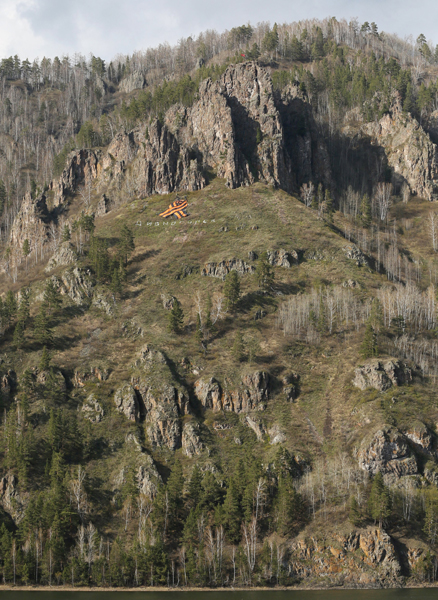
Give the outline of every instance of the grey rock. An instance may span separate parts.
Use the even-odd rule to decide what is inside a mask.
[[[267,252],[268,258],[269,263],[274,266],[289,268],[293,265],[298,264],[299,260],[298,254],[295,250],[287,251],[283,249],[279,249],[281,250],[269,251]]]
[[[255,267],[246,263],[246,262],[240,259],[233,258],[229,260],[224,260],[218,263],[212,262],[205,265],[201,272],[201,276],[207,276],[219,278],[225,280],[226,275],[232,270],[236,270],[241,275],[255,273]]]
[[[116,407],[118,411],[126,416],[129,420],[134,421],[138,421],[139,415],[139,407],[137,397],[134,389],[129,385],[127,384],[115,392],[114,400]]]
[[[385,391],[393,386],[398,386],[412,381],[412,372],[403,362],[396,360],[381,361],[377,359],[372,359],[363,365],[355,369],[355,377],[352,384],[363,390],[371,387],[379,391]]]
[[[200,434],[200,428],[198,423],[194,422],[189,422],[184,425],[182,433],[182,447],[183,453],[190,457],[201,454],[204,447]]]
[[[95,424],[101,422],[104,416],[104,411],[101,405],[95,397],[94,394],[90,394],[86,399],[83,404],[81,409],[84,417],[92,423]]]
[[[134,71],[122,80],[119,85],[119,90],[125,93],[130,93],[137,89],[143,89],[146,85],[146,81],[143,74],[138,71]]]
[[[418,473],[417,463],[415,458],[404,435],[396,429],[389,427],[385,427],[375,432],[371,440],[364,440],[358,453],[358,459],[359,467],[374,476],[377,472],[397,478],[407,475],[414,475]]]
[[[355,261],[358,266],[368,266],[369,264],[368,259],[358,247],[353,244],[349,244],[343,248],[344,253],[347,258]]]
[[[60,266],[67,266],[72,265],[77,263],[77,255],[72,244],[68,240],[59,246],[50,259],[45,269],[46,272],[49,272]]]

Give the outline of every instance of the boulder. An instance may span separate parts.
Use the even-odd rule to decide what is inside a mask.
[[[363,365],[355,369],[355,377],[352,384],[363,390],[370,387],[380,391],[385,391],[393,386],[398,386],[412,381],[412,371],[402,362],[398,360],[393,360],[381,361],[377,359],[372,359]]]
[[[115,392],[114,400],[116,407],[118,411],[126,416],[129,420],[134,421],[138,421],[139,417],[139,406],[136,394],[134,389],[129,385],[127,384]]]
[[[271,265],[280,267],[289,268],[294,264],[298,264],[299,260],[298,254],[295,250],[289,251],[283,249],[279,249],[281,250],[269,251],[267,252],[268,260]]]

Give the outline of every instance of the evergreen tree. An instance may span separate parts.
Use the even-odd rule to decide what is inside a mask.
[[[60,295],[59,291],[53,280],[49,278],[46,283],[44,292],[43,301],[48,310],[49,314],[51,314],[52,310],[56,311],[62,304],[62,299]]]
[[[368,194],[364,194],[362,198],[361,205],[361,223],[364,228],[369,228],[371,224],[372,220],[371,206],[371,202]]]
[[[17,313],[17,302],[14,293],[10,290],[8,290],[5,301],[4,306],[5,314],[5,318],[9,326],[15,318]]]
[[[334,211],[333,200],[331,196],[330,192],[327,188],[325,191],[325,208],[326,218],[329,223],[333,223],[333,213]]]
[[[241,537],[241,522],[242,518],[238,488],[233,478],[231,478],[228,484],[226,496],[224,502],[224,527],[227,539],[232,544],[239,544]]]
[[[260,257],[257,263],[255,275],[257,283],[260,289],[267,291],[271,291],[274,281],[275,276],[271,265],[269,261],[267,252],[263,252]]]
[[[28,257],[31,251],[30,246],[29,240],[26,238],[24,241],[22,249],[24,258],[25,258],[26,262],[26,270],[27,272],[28,261]]]
[[[24,331],[25,330],[24,323],[22,320],[18,320],[14,330],[13,339],[13,344],[16,348],[20,349],[24,347],[25,342],[25,338]]]
[[[360,527],[362,523],[362,517],[361,512],[359,506],[355,497],[353,496],[351,499],[350,503],[349,514],[349,519],[352,524],[356,527]]]
[[[233,269],[226,275],[224,287],[224,294],[227,308],[230,312],[234,312],[239,301],[240,297],[240,284],[239,277],[237,271]]]
[[[290,475],[280,476],[278,484],[278,489],[276,503],[276,511],[277,533],[284,536],[289,535],[296,524],[300,514],[300,498],[293,485],[292,479]]]
[[[168,327],[170,332],[175,333],[181,333],[183,326],[184,315],[183,310],[181,304],[178,299],[175,298],[172,308],[169,314],[169,320]]]
[[[120,253],[123,258],[126,266],[128,262],[128,258],[135,248],[134,237],[132,230],[125,224],[124,224],[121,229],[120,233],[119,244]]]
[[[374,521],[379,523],[379,527],[381,528],[383,524],[387,522],[391,514],[392,503],[388,488],[385,486],[382,475],[379,471],[375,476],[372,485],[369,500],[369,507],[371,516],[374,520]]]
[[[62,238],[62,242],[65,242],[70,241],[71,237],[71,235],[70,228],[68,224],[65,224],[63,229]]]
[[[242,333],[238,330],[235,335],[234,342],[231,350],[233,358],[238,362],[242,362],[244,358],[245,348]]]
[[[31,292],[30,288],[22,288],[20,291],[20,301],[17,313],[17,317],[20,322],[21,320],[25,329],[30,315],[30,302]]]
[[[39,314],[35,317],[34,326],[34,337],[40,344],[45,345],[50,345],[53,341],[53,333],[49,326],[49,322],[47,316],[44,304],[40,308]]]
[[[51,358],[46,346],[44,346],[39,366],[39,370],[42,371],[48,371],[50,367],[50,360]]]
[[[374,357],[378,356],[377,336],[375,331],[370,321],[368,321],[366,325],[365,331],[362,343],[360,349],[361,356],[365,359]]]
[[[201,345],[203,341],[203,334],[200,316],[198,312],[196,316],[195,337],[196,341],[198,345]]]

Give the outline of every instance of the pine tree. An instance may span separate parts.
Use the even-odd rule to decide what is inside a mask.
[[[31,293],[30,288],[22,288],[20,291],[20,302],[18,307],[17,316],[18,320],[22,322],[25,329],[30,315],[30,301]]]
[[[350,502],[349,515],[349,519],[352,524],[357,527],[361,526],[362,522],[362,516],[356,499],[353,495]]]
[[[237,362],[241,362],[244,358],[244,352],[245,348],[242,333],[238,330],[235,335],[234,341],[231,352],[233,357]]]
[[[175,298],[172,308],[169,314],[169,320],[168,327],[170,332],[177,333],[181,333],[183,325],[184,315],[183,310],[181,304],[178,299]]]
[[[63,229],[62,238],[62,242],[65,242],[70,241],[71,237],[71,235],[70,228],[68,224],[65,224]]]
[[[114,295],[115,296],[120,296],[122,293],[122,283],[120,275],[120,269],[117,267],[113,269],[110,287],[111,291]]]
[[[35,338],[40,344],[45,345],[50,345],[53,340],[53,335],[52,331],[49,326],[49,323],[44,305],[42,305],[38,314],[35,318],[34,325],[34,334]]]
[[[62,299],[58,289],[54,283],[54,282],[51,278],[47,280],[44,292],[43,301],[46,306],[48,311],[50,315],[52,311],[52,308],[55,312],[62,304]]]
[[[364,194],[362,198],[361,205],[361,223],[364,228],[369,228],[371,224],[372,219],[371,206],[371,202],[368,194]]]
[[[255,275],[257,283],[260,289],[267,291],[271,290],[274,280],[274,273],[271,265],[269,262],[267,251],[261,254],[261,255],[257,263]]]
[[[362,343],[360,349],[360,353],[363,359],[372,358],[378,356],[377,336],[375,331],[370,321],[368,321],[366,325],[365,331]]]
[[[124,224],[121,229],[120,233],[119,244],[120,253],[124,260],[125,265],[127,266],[128,258],[135,248],[134,237],[132,230],[125,224]]]
[[[379,471],[375,476],[372,485],[369,500],[369,507],[371,516],[376,523],[378,521],[380,529],[389,518],[391,514],[392,503],[388,488],[385,486],[382,475]]]
[[[50,367],[50,360],[51,358],[46,346],[44,346],[39,366],[39,370],[42,371],[48,371]]]
[[[241,520],[242,518],[238,488],[233,478],[231,478],[228,485],[226,496],[224,502],[224,529],[229,543],[234,544],[239,544],[241,537]]]
[[[20,349],[24,347],[25,342],[25,338],[24,331],[25,329],[23,321],[19,320],[16,325],[14,330],[13,339],[13,344],[16,348]]]
[[[225,280],[224,289],[224,294],[226,302],[227,308],[230,312],[234,312],[240,298],[240,283],[238,274],[236,270],[231,270],[226,276]]]
[[[329,223],[333,223],[333,213],[334,211],[333,200],[331,196],[330,192],[327,188],[325,191],[325,206],[326,218]]]
[[[196,317],[195,338],[198,345],[201,345],[203,341],[203,334],[200,316],[198,312],[196,316]]]
[[[29,240],[26,238],[24,241],[22,249],[24,258],[25,258],[26,262],[26,270],[27,272],[28,262],[28,257],[31,251],[30,246]]]
[[[14,293],[10,290],[8,290],[5,301],[4,306],[5,314],[5,318],[9,326],[15,318],[17,313],[17,302]]]

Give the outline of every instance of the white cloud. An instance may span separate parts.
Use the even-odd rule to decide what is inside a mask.
[[[225,0],[160,0],[77,0],[70,2],[55,0],[0,0],[0,57],[17,54],[22,58],[30,58],[79,53],[87,55],[91,52],[108,60],[119,53],[128,53],[167,42],[174,44],[179,38],[197,34],[206,29],[223,30],[250,21],[254,24],[260,21],[285,22],[307,18],[334,16],[348,19],[356,15],[360,21],[375,21],[381,30],[398,33],[402,37],[411,33],[416,38],[421,31],[429,38],[434,38],[436,21],[438,17],[438,5],[427,0],[414,4],[409,0],[319,0],[308,0],[304,3],[291,0],[272,0],[268,2]]]

